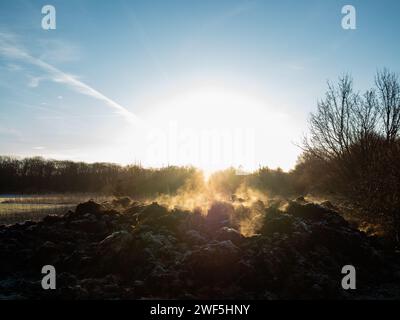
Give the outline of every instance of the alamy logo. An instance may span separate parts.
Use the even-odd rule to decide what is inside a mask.
[[[350,5],[346,5],[342,7],[342,11],[340,12],[345,15],[342,19],[341,24],[343,29],[348,30],[355,30],[356,28],[356,10],[354,6]]]
[[[46,274],[42,279],[41,284],[43,289],[45,290],[49,290],[49,289],[53,290],[56,289],[56,270],[54,266],[50,265],[44,265],[41,271],[42,274]]]
[[[343,289],[346,290],[350,289],[355,290],[356,288],[356,270],[354,266],[350,265],[344,265],[341,272],[342,274],[346,274],[347,275],[343,277],[342,280],[341,284]]]
[[[56,28],[56,10],[54,6],[50,5],[46,5],[42,7],[42,14],[46,14],[45,15],[42,19],[42,29],[47,30],[55,30]]]

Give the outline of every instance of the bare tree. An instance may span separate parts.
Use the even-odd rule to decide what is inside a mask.
[[[367,91],[362,97],[353,90],[352,79],[348,76],[341,77],[337,85],[328,84],[328,88],[325,98],[318,102],[317,111],[310,116],[310,138],[305,140],[304,150],[311,160],[319,159],[311,163],[320,165],[323,171],[311,169],[328,177],[327,181],[330,188],[343,194],[363,208],[363,212],[381,220],[387,229],[400,241],[400,213],[398,209],[400,205],[400,167],[399,163],[400,153],[400,84],[398,75],[385,69],[378,72],[375,79],[376,89]],[[321,176],[313,175],[314,179],[321,180]]]
[[[376,74],[375,82],[378,90],[379,108],[382,119],[384,132],[387,142],[394,142],[399,133],[400,127],[400,86],[398,77],[396,73],[391,72],[386,68]]]
[[[378,102],[376,96],[375,90],[368,90],[363,96],[360,103],[355,104],[354,113],[354,117],[353,130],[357,135],[357,140],[367,139],[375,132],[377,124],[378,116]]]
[[[354,110],[357,110],[360,99],[359,95],[353,91],[353,83],[352,78],[348,75],[339,78],[339,84],[335,87],[332,83],[328,82],[328,89],[325,98],[318,102],[316,113],[312,113],[310,119],[310,139],[305,142],[305,149],[313,153],[317,156],[324,159],[333,159],[342,158],[345,154],[350,152],[350,148],[355,139],[354,124]]]

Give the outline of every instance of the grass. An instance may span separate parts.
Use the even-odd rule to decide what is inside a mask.
[[[53,194],[51,195],[0,195],[0,224],[11,224],[23,222],[27,220],[37,221],[49,214],[54,214],[58,215],[66,213],[67,211],[75,208],[77,204],[93,199],[98,202],[102,202],[110,199],[110,197],[91,194],[60,194],[62,195]]]

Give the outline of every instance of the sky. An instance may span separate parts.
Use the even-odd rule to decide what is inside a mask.
[[[38,1],[16,0],[1,0],[0,5],[0,155],[29,156],[92,162],[103,161],[125,164],[134,163],[155,167],[170,165],[195,165],[211,171],[231,166],[252,170],[261,166],[280,167],[286,170],[293,168],[301,151],[298,146],[307,131],[309,114],[316,109],[318,99],[323,98],[328,80],[334,81],[346,72],[352,74],[357,90],[362,91],[372,87],[376,70],[385,67],[400,73],[400,43],[398,39],[400,28],[400,1],[354,0],[341,1],[305,0],[301,1],[233,0],[148,0],[57,0]],[[56,10],[56,30],[42,29],[43,5],[52,5]],[[356,30],[342,29],[343,5],[352,5],[356,10]]]

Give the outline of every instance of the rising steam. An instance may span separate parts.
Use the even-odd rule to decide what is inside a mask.
[[[180,188],[175,195],[171,195],[163,194],[148,201],[155,201],[171,210],[176,209],[201,212],[202,214],[207,215],[211,207],[217,203],[230,207],[230,217],[232,224],[236,226],[242,235],[247,236],[251,236],[257,233],[262,224],[262,219],[264,215],[264,211],[271,199],[267,194],[256,190],[248,186],[245,181],[242,181],[233,193],[221,190],[212,178],[206,182],[201,173],[188,180],[184,186]]]

